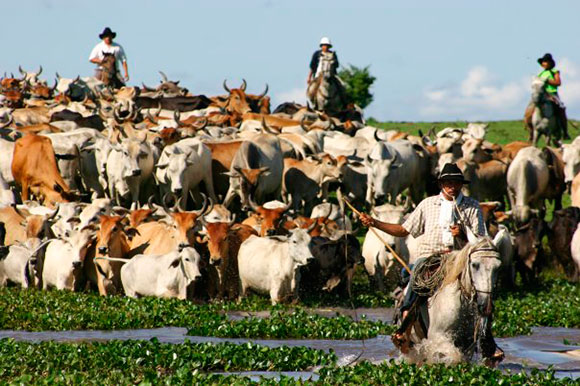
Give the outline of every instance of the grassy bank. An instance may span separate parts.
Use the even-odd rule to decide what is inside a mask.
[[[489,124],[488,132],[486,139],[490,141],[501,145],[516,141],[526,141],[528,138],[528,133],[524,128],[524,124],[522,120],[507,120],[505,121],[495,121],[485,122]],[[416,135],[420,129],[425,135],[432,127],[437,131],[447,127],[466,127],[469,122],[465,121],[433,122],[379,122],[371,118],[366,123],[372,126],[378,127],[385,130],[398,130]],[[569,133],[572,138],[576,136],[580,135],[580,130],[569,124]],[[580,121],[572,120],[573,123],[579,126]],[[544,145],[543,138],[540,142],[540,146]],[[564,141],[568,143],[571,141]]]

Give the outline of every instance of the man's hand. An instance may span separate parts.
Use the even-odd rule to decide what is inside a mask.
[[[366,227],[375,227],[376,224],[374,219],[370,216],[364,213],[361,213],[360,218],[361,223]]]
[[[128,82],[130,78],[128,74],[125,74],[124,79],[125,82]]]
[[[453,237],[459,237],[462,233],[461,229],[459,225],[452,225],[451,227],[450,225],[450,230]]]

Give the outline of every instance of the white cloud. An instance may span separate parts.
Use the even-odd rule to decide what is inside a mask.
[[[451,119],[486,120],[513,119],[522,116],[530,96],[531,77],[523,77],[519,80],[514,80],[503,82],[485,66],[476,66],[471,68],[463,79],[458,84],[442,87],[423,90],[419,111],[422,119],[429,120]],[[580,66],[566,58],[562,58],[558,63],[558,67],[562,72],[562,86],[559,92],[564,102],[568,107],[568,116],[577,116],[580,112]]]
[[[454,119],[458,118],[471,120],[478,119],[488,119],[492,117],[499,119],[517,113],[517,109],[521,107],[522,113],[525,105],[528,92],[525,87],[525,82],[510,82],[503,84],[497,81],[497,77],[484,66],[476,66],[469,70],[466,76],[459,84],[441,88],[425,90],[423,94],[423,105],[420,109],[421,116],[425,119]]]

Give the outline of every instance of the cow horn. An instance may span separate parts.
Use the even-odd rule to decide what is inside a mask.
[[[231,220],[228,222],[228,226],[232,226],[235,223],[236,219],[236,215],[235,212],[232,216]]]
[[[61,78],[61,77],[57,71],[56,73],[56,77],[59,81]]]
[[[54,85],[51,89],[51,90],[54,94],[55,89],[56,90],[58,83],[58,79],[55,79]]]
[[[378,130],[380,129],[375,129],[374,134],[374,139],[378,142],[382,142],[382,140],[378,135]]]
[[[317,223],[316,221],[313,221],[311,225],[306,229],[307,233],[309,233],[316,227]]]
[[[240,87],[241,90],[245,92],[245,91],[247,87],[247,83],[245,79],[242,79],[242,85]]]
[[[308,131],[309,129],[309,128],[305,126],[304,122],[306,118],[307,117],[303,116],[300,122],[300,126],[301,126],[303,130]]]
[[[168,198],[173,197],[177,202],[176,197],[173,193],[169,192],[167,192],[162,198],[161,203],[164,209],[167,213],[170,213],[172,211],[168,208],[167,203]]]
[[[262,94],[259,95],[259,97],[260,99],[264,97],[268,93],[269,87],[269,86],[266,82],[266,86],[265,89]]]
[[[230,89],[228,88],[226,83],[226,79],[224,79],[223,86],[224,89],[229,93],[231,93]]]
[[[158,207],[156,206],[154,206],[153,199],[154,199],[154,195],[151,195],[148,200],[147,202],[150,210],[152,210],[151,214],[152,213],[155,213],[157,211]]]
[[[266,121],[264,116],[262,116],[262,128],[263,128],[265,132],[272,134],[278,134],[278,132],[273,129],[266,124]]]
[[[147,114],[147,118],[153,123],[157,125],[158,123],[152,115],[151,115],[149,110],[148,109],[146,116]]]
[[[21,74],[25,76],[27,75],[27,72],[22,69],[21,65],[19,65],[18,69]]]
[[[246,177],[242,170],[242,168],[238,166],[235,166],[233,167],[235,171],[239,174],[241,178],[246,179]]]
[[[181,126],[182,124],[180,120],[180,114],[179,110],[175,110],[174,113],[174,121],[178,124],[176,125]]]
[[[151,92],[155,92],[156,90],[156,89],[149,87],[143,83],[142,82],[142,87],[147,91]]]
[[[39,69],[37,73],[36,72],[36,76],[40,76],[40,74],[41,74],[43,70],[42,65],[39,65]]]
[[[208,207],[207,202],[208,204],[208,198],[205,194],[201,193],[199,194],[201,194],[203,198],[203,202],[202,207],[200,210],[196,211],[194,211],[198,216],[202,216],[204,215],[206,210]],[[213,208],[213,202],[212,204],[212,210]]]
[[[165,82],[169,82],[168,78],[164,72],[160,71],[159,72],[161,75],[164,83]]]
[[[72,83],[75,83],[79,81],[80,79],[80,75],[77,75],[77,76],[73,81]]]
[[[253,200],[251,196],[251,194],[248,198],[248,201],[253,211],[258,211],[259,207]]]

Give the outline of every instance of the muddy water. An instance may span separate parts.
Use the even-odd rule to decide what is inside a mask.
[[[224,338],[187,336],[187,328],[170,328],[104,331],[56,331],[38,332],[14,331],[0,331],[0,338],[12,338],[19,341],[29,341],[34,342],[50,340],[65,342],[123,340],[146,340],[156,337],[160,342],[177,344],[188,340],[194,342],[221,342],[244,343],[250,341],[270,347],[289,346],[304,346],[327,351],[332,349],[339,358],[339,365],[345,366],[365,359],[375,363],[398,357],[398,353],[387,335],[367,340],[271,340]],[[580,339],[580,329],[546,328],[534,328],[532,335],[509,338],[497,339],[498,344],[505,350],[506,358],[499,369],[515,371],[528,370],[532,368],[545,369],[552,365],[559,377],[580,378],[580,345],[563,345],[564,339],[577,343]],[[299,379],[305,379],[316,374],[309,372],[290,372],[286,373],[272,372],[246,372],[237,374],[254,377],[265,376],[278,377],[282,374]]]

